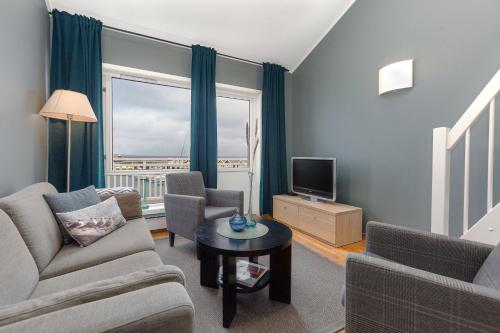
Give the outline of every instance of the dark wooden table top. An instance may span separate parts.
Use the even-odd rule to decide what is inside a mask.
[[[256,217],[256,221],[267,226],[270,229],[266,235],[252,239],[231,239],[218,234],[216,230],[219,225],[224,223],[228,223],[228,218],[219,219],[203,223],[198,226],[196,233],[196,239],[199,247],[214,254],[234,256],[248,257],[266,255],[275,250],[280,250],[290,245],[292,240],[292,233],[289,227],[274,220]]]

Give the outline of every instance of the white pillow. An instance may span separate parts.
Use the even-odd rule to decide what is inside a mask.
[[[98,204],[74,211],[65,213],[57,213],[57,216],[68,233],[81,247],[87,246],[126,224],[126,221],[122,214],[115,197],[110,198]]]

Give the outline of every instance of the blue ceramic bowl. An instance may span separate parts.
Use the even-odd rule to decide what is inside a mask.
[[[229,223],[232,230],[236,231],[240,231],[244,230],[247,222],[245,217],[241,215],[234,215],[229,219]]]

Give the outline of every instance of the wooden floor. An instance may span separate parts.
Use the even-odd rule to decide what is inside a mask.
[[[293,239],[302,245],[317,253],[326,257],[331,260],[340,265],[345,265],[347,254],[354,252],[359,253],[365,251],[365,242],[364,238],[361,242],[351,244],[341,247],[336,248],[317,239],[301,232],[293,229]],[[154,231],[153,230],[152,234],[155,239],[168,237],[168,231],[164,230]]]
[[[292,230],[293,232],[293,239],[302,245],[319,254],[326,257],[336,263],[340,265],[345,265],[347,255],[352,252],[359,253],[365,251],[365,242],[364,238],[361,242],[351,244],[341,247],[337,248],[323,242],[315,238],[296,230]],[[155,239],[168,237],[168,231],[164,230],[159,231],[153,231],[152,234]],[[343,329],[337,333],[345,333]]]

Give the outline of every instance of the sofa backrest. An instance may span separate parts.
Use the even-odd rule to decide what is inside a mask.
[[[173,173],[168,173],[166,176],[166,187],[167,193],[172,194],[195,196],[202,197],[206,198],[205,186],[201,172],[197,171],[191,171],[193,172]]]
[[[6,212],[17,228],[33,257],[40,273],[45,268],[60,249],[62,245],[62,238],[57,223],[53,214],[43,197],[43,193],[57,193],[57,191],[50,183],[39,183],[30,186],[9,196],[0,199],[0,209]]]
[[[0,210],[0,301],[0,305],[5,305],[19,302],[29,298],[39,280],[39,273],[36,264],[21,236],[17,229],[6,213]]]

